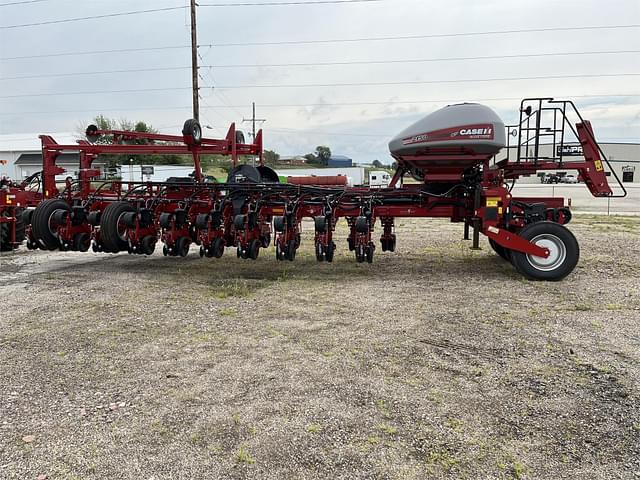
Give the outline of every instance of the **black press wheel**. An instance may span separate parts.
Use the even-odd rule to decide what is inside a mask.
[[[542,280],[557,281],[563,279],[573,271],[579,259],[579,245],[573,234],[566,228],[556,223],[547,221],[542,221],[528,225],[519,232],[520,236],[533,243],[550,251],[548,259],[515,251],[511,251],[511,259],[517,271],[530,280]]]
[[[296,256],[297,244],[295,239],[291,239],[287,244],[287,259],[290,261],[294,261]]]
[[[15,241],[19,244],[23,242],[25,238],[25,224],[28,223],[26,219],[28,212],[33,212],[30,210],[16,209],[15,216]],[[10,228],[12,227],[7,223],[0,223],[0,251],[9,251],[17,248],[11,241],[10,235],[11,233]],[[10,216],[7,212],[4,216]],[[26,243],[28,247],[30,242]]]
[[[365,251],[366,260],[369,264],[373,263],[373,256],[375,248],[375,245],[371,241],[366,248]]]
[[[134,207],[127,202],[112,202],[104,210],[100,219],[100,230],[102,242],[105,250],[114,253],[127,250],[129,246],[126,232],[127,228],[125,221],[126,214],[130,213],[135,211]]]
[[[323,262],[325,259],[324,252],[324,248],[322,244],[320,243],[316,243],[316,258],[318,262]]]
[[[492,239],[488,239],[490,245],[495,252],[503,259],[510,262],[511,260],[511,254],[510,250],[503,247],[496,242]]]
[[[330,263],[333,261],[336,246],[334,242],[332,241],[326,246],[325,251],[325,260]]]
[[[284,216],[275,216],[273,219],[274,230],[277,232],[283,232],[285,228],[285,221],[286,221]]]
[[[250,257],[253,261],[257,259],[259,255],[259,250],[261,246],[261,241],[257,239],[253,239],[249,246],[248,255],[249,259]]]
[[[157,240],[158,239],[154,236],[150,235],[143,237],[141,244],[141,249],[143,254],[147,255],[151,255],[154,253]]]
[[[177,240],[176,245],[176,255],[178,255],[184,258],[188,255],[191,242],[190,238],[185,236],[186,237],[181,237]]]
[[[73,241],[73,250],[81,252],[87,252],[91,245],[91,236],[87,233],[79,233],[74,236]]]
[[[48,199],[39,204],[35,210],[31,219],[32,225],[32,231],[35,239],[39,246],[44,249],[51,250],[57,249],[60,245],[56,230],[58,226],[53,217],[56,211],[63,210],[67,212],[71,211],[70,206],[64,201],[60,199]]]
[[[213,241],[211,249],[212,253],[215,258],[221,258],[224,253],[225,243],[224,245],[224,240],[221,238],[217,238]]]

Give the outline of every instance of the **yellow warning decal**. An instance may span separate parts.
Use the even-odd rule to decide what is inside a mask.
[[[497,207],[498,205],[498,203],[501,199],[501,197],[487,197],[486,200],[486,206],[489,207]]]
[[[600,172],[604,170],[602,162],[603,161],[599,160],[600,159],[594,161],[596,171]]]

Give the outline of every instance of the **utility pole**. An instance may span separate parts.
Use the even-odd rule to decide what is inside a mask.
[[[266,119],[262,119],[256,118],[256,109],[255,102],[252,102],[252,118],[248,119],[243,118],[242,121],[243,123],[248,121],[252,122],[252,141],[255,142],[256,132],[256,122],[260,122],[262,123],[266,122]],[[253,166],[255,166],[255,156],[253,159]]]
[[[198,52],[197,37],[196,14],[196,0],[190,0],[191,20],[191,37],[192,59],[192,84],[193,106],[193,118],[199,121],[199,96],[198,73]]]

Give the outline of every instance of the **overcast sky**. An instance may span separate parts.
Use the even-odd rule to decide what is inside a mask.
[[[500,0],[469,1],[384,0],[364,3],[275,6],[200,7],[198,11],[201,76],[201,122],[212,126],[210,137],[225,133],[229,123],[251,117],[251,102],[256,101],[258,117],[268,119],[264,126],[266,147],[285,155],[304,154],[323,144],[362,163],[377,159],[390,163],[387,144],[391,137],[422,116],[451,102],[479,101],[492,107],[508,122],[514,122],[521,96],[549,96],[573,98],[593,124],[599,140],[640,142],[640,27],[621,27],[640,24],[640,0],[538,0],[534,1]],[[139,10],[188,5],[185,0],[90,1],[68,0],[41,0],[0,8],[0,134],[73,131],[97,115],[146,121],[167,134],[179,131],[191,108],[189,48],[64,56],[60,53],[190,45],[188,10],[183,9],[55,24],[12,28],[7,26]],[[431,35],[563,27],[615,26],[620,28],[610,29],[451,36],[389,40],[265,45],[245,45],[253,43]],[[335,62],[342,65],[252,66],[296,63],[313,64]],[[242,0],[200,0],[200,4],[238,3]],[[511,77],[572,77],[505,81]],[[396,83],[384,85],[331,86],[331,84]],[[166,68],[166,70],[111,73],[102,72]],[[574,53],[569,55],[512,57],[552,53]],[[457,59],[465,59],[399,63],[403,60]],[[106,93],[116,90],[137,90],[133,92]],[[510,58],[467,59],[485,56]],[[36,55],[42,58],[8,59]],[[371,61],[388,62],[379,64],[356,63]],[[0,0],[0,6],[17,0]],[[578,75],[609,75],[586,78]],[[262,4],[277,0],[255,0]]]

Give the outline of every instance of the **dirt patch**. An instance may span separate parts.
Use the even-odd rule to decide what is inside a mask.
[[[484,243],[482,252],[471,251],[460,226],[433,220],[403,221],[398,229],[398,251],[394,254],[377,252],[374,265],[356,264],[346,247],[345,229],[341,226],[334,265],[316,264],[309,227],[295,262],[277,262],[271,248],[255,262],[237,259],[231,250],[220,260],[201,260],[194,251],[187,259],[21,251],[0,257],[0,285],[3,301],[0,337],[0,477],[21,479],[46,474],[49,479],[230,478],[640,478],[640,220],[579,216],[572,228],[581,245],[581,260],[576,271],[561,283],[526,282]]]

